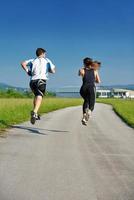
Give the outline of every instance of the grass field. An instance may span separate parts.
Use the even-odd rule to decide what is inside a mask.
[[[14,124],[20,123],[25,121],[28,120],[29,120],[29,116],[30,112],[32,109],[32,99],[0,99],[0,131],[4,130]],[[55,110],[63,108],[70,106],[76,106],[81,104],[82,102],[82,100],[81,99],[63,98],[47,98],[43,100],[43,103],[40,110],[40,113],[46,113]]]
[[[4,130],[12,125],[23,122],[29,120],[29,114],[32,109],[32,99],[0,99],[0,131]],[[97,99],[97,102],[102,103],[110,104],[112,105],[115,112],[129,125],[134,128],[134,100],[113,99]],[[62,98],[47,98],[43,100],[43,103],[40,110],[40,113],[46,113],[55,110],[71,106],[74,106],[81,105],[83,101],[82,99]]]
[[[123,120],[124,121],[130,126],[134,128],[134,100],[118,99],[97,99],[97,102],[109,104],[113,106],[113,109]]]

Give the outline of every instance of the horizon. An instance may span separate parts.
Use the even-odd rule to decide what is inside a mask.
[[[129,83],[127,84],[115,84],[107,85],[97,84],[96,87],[110,87],[119,86],[123,87],[124,85],[124,87],[129,86],[134,86],[134,83]],[[69,86],[71,85],[64,85],[66,86],[58,87],[46,87],[49,89],[57,89],[72,88],[79,88],[82,86],[80,85]],[[18,88],[25,89],[29,89],[29,87],[19,87],[15,85],[10,85],[6,83],[2,83],[0,81],[0,85],[1,87],[1,83],[3,86],[3,84],[7,86],[8,87]]]

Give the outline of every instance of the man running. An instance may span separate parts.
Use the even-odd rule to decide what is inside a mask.
[[[94,109],[96,93],[96,90],[95,83],[100,83],[100,78],[98,72],[99,66],[100,68],[101,63],[97,61],[93,61],[92,59],[87,57],[88,58],[84,58],[83,61],[84,67],[82,67],[79,71],[79,76],[82,76],[83,83],[80,89],[80,94],[84,100],[83,107],[83,114],[82,123],[83,125],[87,125],[87,122],[89,118],[91,115],[91,113]]]
[[[34,59],[26,60],[21,63],[21,65],[22,67],[31,78],[30,85],[30,87],[33,92],[35,96],[33,102],[33,111],[31,111],[31,123],[34,124],[37,119],[41,119],[40,118],[38,114],[38,111],[40,107],[42,101],[46,88],[46,82],[48,78],[48,72],[51,73],[55,73],[55,65],[47,58],[46,57],[46,50],[42,48],[37,48],[36,52],[36,56],[38,56]]]

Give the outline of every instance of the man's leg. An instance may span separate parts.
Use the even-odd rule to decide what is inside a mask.
[[[36,84],[35,98],[34,101],[34,110],[32,110],[36,113],[38,113],[38,111],[40,107],[43,97],[44,94],[46,89],[46,82],[43,80],[38,80]]]
[[[32,110],[36,113],[38,113],[38,111],[40,107],[42,100],[42,96],[36,96],[34,100],[34,110]]]
[[[35,95],[33,102],[33,110],[34,110],[36,103],[36,97]]]
[[[33,111],[31,111],[31,123],[34,124],[36,123],[34,122],[38,119],[40,119],[40,115],[38,115],[38,111],[41,105],[44,93],[45,93],[46,85],[45,81],[41,80],[36,80],[38,81],[34,82],[34,88],[31,82],[31,88],[33,91],[35,95],[33,102]]]

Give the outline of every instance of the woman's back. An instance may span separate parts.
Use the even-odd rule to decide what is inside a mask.
[[[83,78],[83,85],[86,85],[95,86],[95,78],[94,71],[95,70],[91,69],[84,68],[84,73],[85,71]]]

